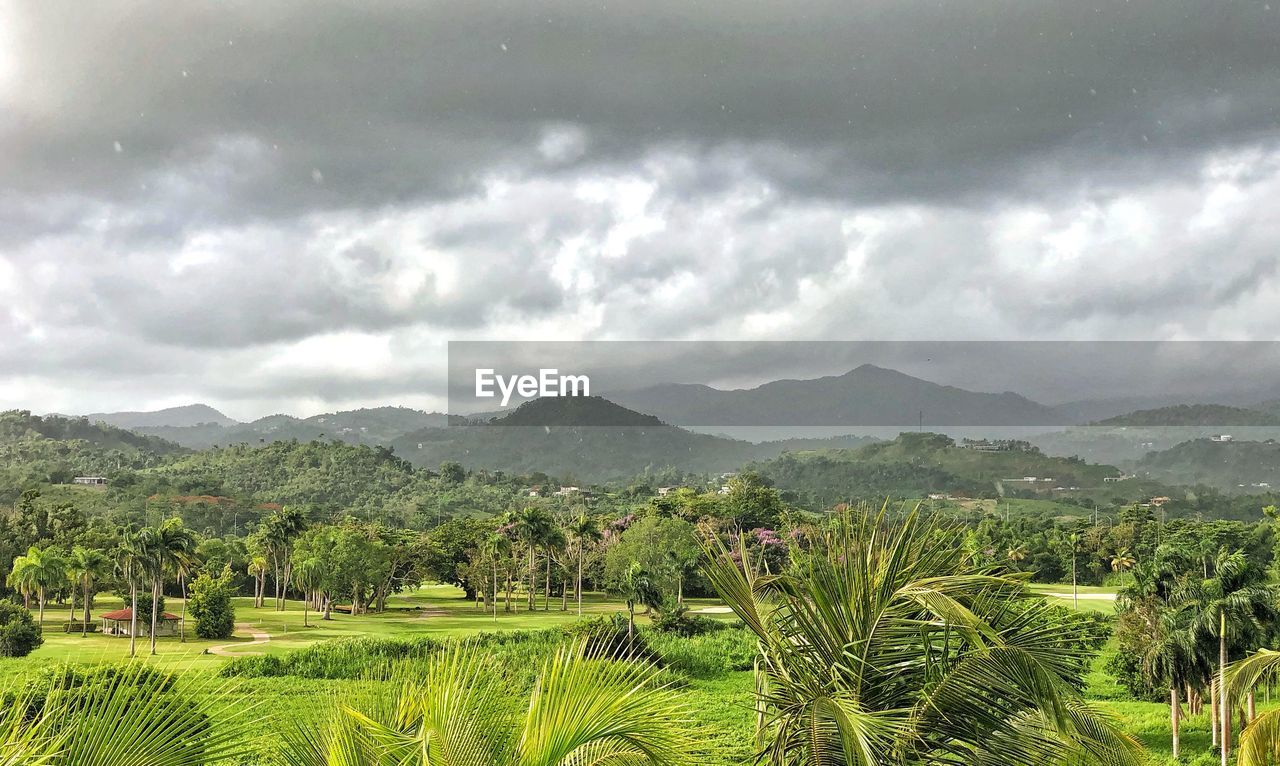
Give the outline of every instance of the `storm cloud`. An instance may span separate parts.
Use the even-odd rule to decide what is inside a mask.
[[[207,401],[238,417],[380,403],[442,407],[445,342],[465,338],[604,339],[1273,339],[1280,324],[1280,215],[1280,11],[1263,2],[871,2],[583,4],[540,0],[494,3],[272,3],[0,3],[0,405],[77,412]]]

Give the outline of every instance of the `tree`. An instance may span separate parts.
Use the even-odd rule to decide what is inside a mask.
[[[618,587],[632,562],[639,562],[648,575],[653,588],[663,594],[678,594],[678,600],[682,600],[683,587],[686,576],[700,560],[701,552],[695,527],[684,519],[650,516],[638,520],[625,531],[617,542],[607,548],[605,555],[605,582],[611,587]]]
[[[1110,566],[1113,572],[1119,573],[1131,570],[1136,563],[1136,560],[1128,548],[1117,550],[1110,558]]]
[[[740,537],[735,549],[716,538],[709,540],[707,574],[714,588],[759,640],[761,682],[757,692],[762,759],[777,766],[902,763],[1028,763],[1101,762],[1133,765],[1144,759],[1140,744],[1094,713],[1078,692],[1093,649],[1086,621],[1032,596],[1022,581],[974,567],[961,546],[959,529],[924,521],[915,511],[890,523],[886,511],[840,513],[784,573],[765,573]]]
[[[308,621],[308,607],[312,604],[316,594],[324,585],[327,575],[325,563],[318,557],[308,557],[296,563],[293,568],[294,585],[303,595],[304,627],[310,627]]]
[[[181,642],[185,643],[186,589],[186,580],[199,561],[196,556],[197,542],[195,534],[185,528],[181,519],[175,517],[167,520],[156,529],[152,544],[152,553],[155,558],[157,579],[153,584],[154,594],[158,598],[166,574],[172,573],[179,585],[183,598],[183,604],[180,625]],[[153,655],[155,652],[155,631],[157,616],[153,607],[151,645]]]
[[[1215,560],[1213,576],[1189,587],[1189,598],[1199,602],[1199,611],[1192,627],[1199,638],[1216,641],[1218,649],[1218,690],[1225,690],[1227,667],[1232,657],[1241,658],[1261,645],[1277,618],[1277,586],[1267,582],[1265,571],[1251,563],[1242,551],[1223,550]],[[1223,766],[1227,765],[1231,744],[1231,713],[1229,701],[1219,694],[1220,753]]]
[[[758,474],[751,472],[744,472],[730,479],[728,483],[728,494],[724,496],[724,510],[738,525],[740,529],[747,530],[759,528],[775,528],[786,508],[777,490]]]
[[[0,600],[0,657],[23,657],[29,654],[42,644],[43,640],[40,627],[36,624],[28,610],[5,600]]]
[[[254,608],[258,609],[262,608],[265,594],[265,579],[268,566],[268,562],[266,557],[261,555],[253,555],[250,559],[245,572],[254,578]]]
[[[232,602],[232,586],[230,570],[225,570],[220,576],[215,578],[206,573],[202,573],[192,581],[190,589],[190,612],[195,620],[195,633],[201,639],[228,639],[234,631],[235,614]]]
[[[57,550],[51,547],[43,549],[32,545],[25,555],[16,558],[9,576],[10,586],[18,588],[25,595],[34,593],[38,600],[38,622],[42,627],[45,604],[50,593],[63,587],[67,579],[65,562]]]
[[[394,763],[400,766],[432,766],[442,762],[493,765],[607,763],[667,766],[686,762],[694,747],[677,693],[658,681],[657,669],[648,663],[611,661],[576,648],[563,649],[544,662],[527,703],[522,705],[491,669],[484,653],[465,647],[434,655],[420,681],[398,685],[393,698],[374,699],[365,705],[335,705],[319,735],[300,729],[286,734],[286,758],[293,766],[363,766],[376,763]]]
[[[489,560],[491,571],[491,586],[489,593],[492,599],[491,608],[496,623],[497,617],[498,569],[498,562],[500,558],[505,558],[505,554],[509,552],[511,547],[511,541],[505,534],[496,531],[489,534],[484,540],[482,554]]]
[[[291,554],[293,542],[307,526],[305,516],[300,508],[293,506],[285,506],[267,519],[263,526],[262,540],[273,568],[275,589],[275,607],[277,611],[284,611],[288,584],[291,579]]]
[[[632,637],[634,633],[634,617],[636,605],[656,606],[660,599],[658,592],[654,587],[651,578],[639,562],[632,562],[627,568],[620,580],[618,586],[620,594],[625,600],[628,611],[628,638]]]
[[[577,612],[580,617],[583,612],[583,569],[587,546],[598,542],[602,536],[601,532],[594,518],[582,512],[570,522],[568,532],[576,550],[576,571],[575,594],[577,605]]]
[[[511,517],[517,535],[527,548],[528,610],[533,612],[536,602],[536,551],[546,538],[553,525],[550,515],[542,508],[531,506],[515,512]]]
[[[131,614],[130,639],[130,657],[136,656],[136,644],[138,613],[137,591],[140,578],[144,575],[148,555],[147,542],[139,532],[126,531],[122,536],[121,542],[115,552],[114,563],[117,574],[128,589]]]
[[[88,625],[91,619],[90,612],[93,599],[96,594],[99,582],[109,574],[111,563],[110,559],[104,551],[78,546],[73,549],[69,562],[69,573],[81,591],[83,599],[82,637],[87,636]]]

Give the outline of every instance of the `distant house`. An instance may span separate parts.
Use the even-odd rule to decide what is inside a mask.
[[[81,476],[73,478],[73,484],[97,486],[105,485],[109,482],[106,477],[96,476]]]
[[[1210,437],[1210,440],[1214,442],[1231,442],[1233,438],[1231,434],[1218,434]]]
[[[726,484],[720,487],[717,491],[717,494],[722,495],[726,495],[730,494],[731,490],[730,485]]]
[[[928,499],[933,500],[949,500],[951,496],[947,493],[928,493]]]
[[[1166,496],[1160,496],[1156,497],[1152,497],[1149,502],[1151,506],[1159,507],[1170,501],[1171,498]]]
[[[1103,478],[1104,483],[1110,483],[1123,481],[1134,477],[1129,475],[1123,474],[1119,476],[1107,477]]]
[[[678,487],[672,486],[665,486],[657,488],[657,492],[659,496],[665,496],[676,489]]]
[[[528,497],[540,497],[542,494],[542,489],[541,485],[534,485],[528,489],[527,494]]]
[[[556,496],[568,496],[581,493],[581,489],[576,486],[562,486],[553,494]]]

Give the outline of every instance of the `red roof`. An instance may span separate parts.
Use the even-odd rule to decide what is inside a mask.
[[[100,615],[102,619],[121,621],[132,621],[132,610],[129,608],[122,609]],[[178,620],[181,618],[168,612],[163,612],[160,617],[165,620]]]

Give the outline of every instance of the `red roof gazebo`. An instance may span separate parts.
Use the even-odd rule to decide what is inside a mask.
[[[129,636],[132,625],[133,615],[132,609],[125,608],[100,615],[102,633],[108,635]],[[157,617],[157,635],[174,635],[177,631],[177,624],[182,620],[179,616],[164,612]],[[150,628],[150,621],[140,615],[138,624],[139,636],[147,635]]]

